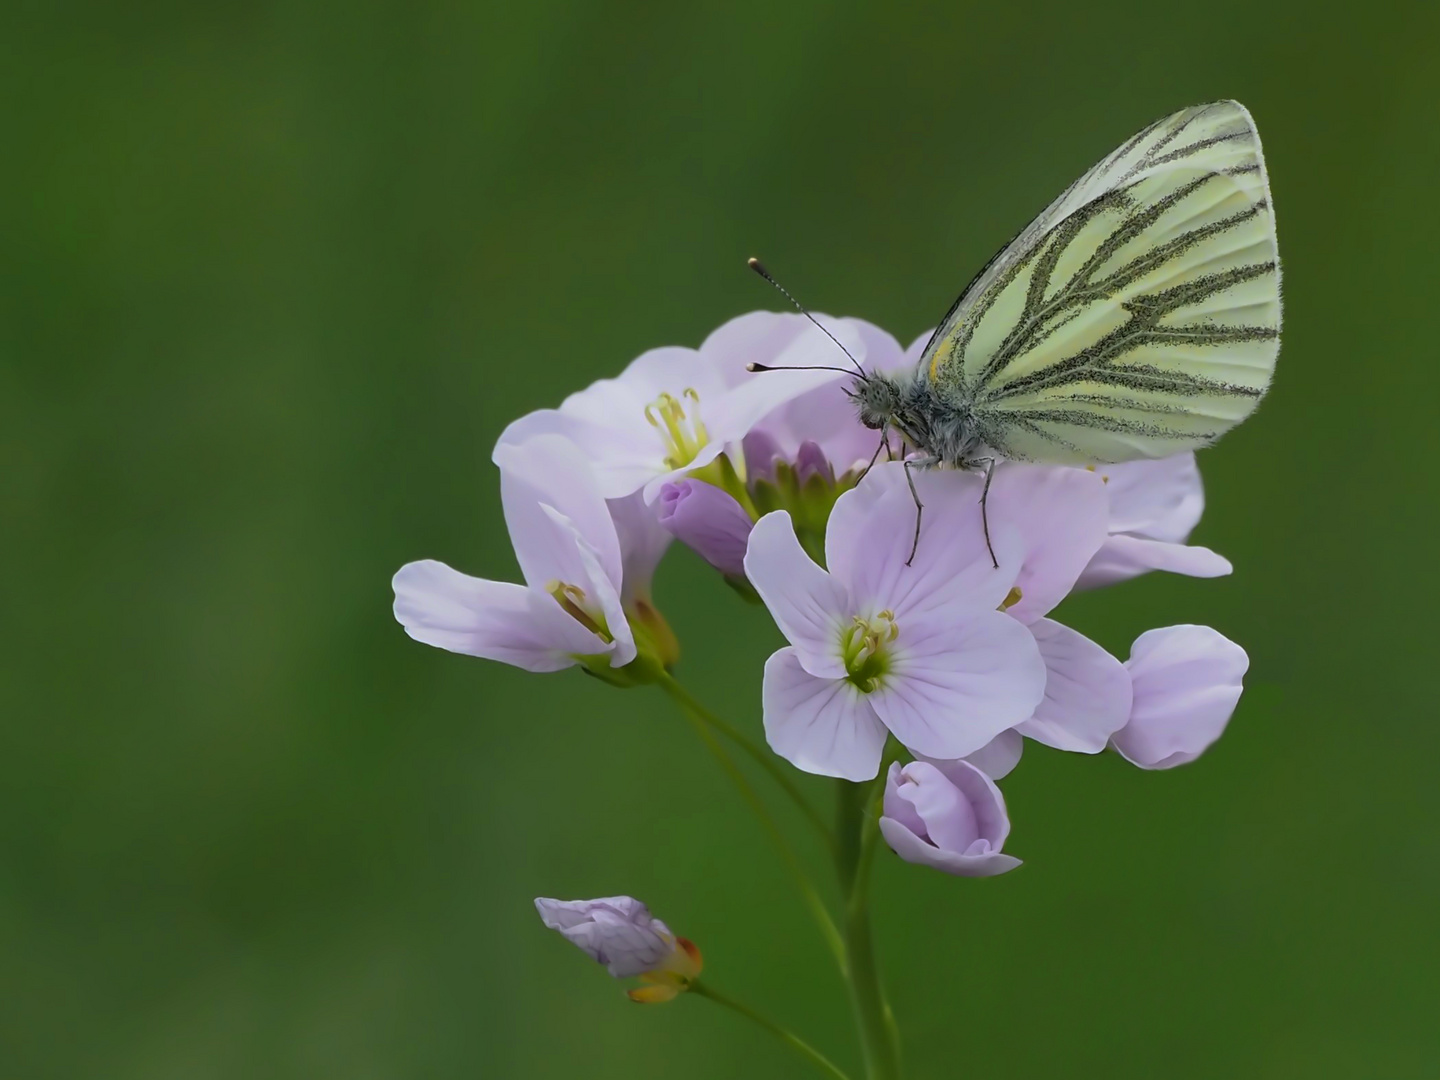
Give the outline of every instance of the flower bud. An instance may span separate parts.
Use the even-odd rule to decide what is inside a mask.
[[[732,496],[714,485],[698,480],[687,478],[664,485],[658,499],[660,520],[663,526],[707,560],[710,564],[729,576],[743,577],[746,546],[752,523],[748,514]]]
[[[690,987],[701,971],[703,964],[699,949],[686,939],[675,937],[665,924],[651,915],[647,906],[630,896],[573,901],[538,898],[534,902],[545,926],[559,932],[617,978],[639,977],[646,985],[627,992],[633,1001],[645,1003],[667,1002]]]
[[[1021,860],[999,852],[1010,830],[1003,795],[987,775],[966,761],[916,761],[903,766],[893,762],[887,778],[880,829],[888,845],[905,861],[930,866],[958,876],[981,877],[999,875],[1019,865]]]

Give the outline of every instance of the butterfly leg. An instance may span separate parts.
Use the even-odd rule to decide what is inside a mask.
[[[864,478],[875,464],[882,449],[889,450],[888,435],[888,430],[882,429],[882,435],[881,440],[876,449],[869,462],[856,480],[856,484],[863,480]]]
[[[982,460],[986,465],[986,471],[980,504],[982,512],[982,527],[987,546],[994,568],[998,569],[998,561],[993,550],[988,523],[987,501],[995,465],[995,458],[977,458],[974,463],[978,465]]]
[[[906,567],[911,565],[918,549],[923,511],[923,504],[918,495],[912,472],[912,467],[924,463],[908,459],[903,462],[906,479],[916,507],[915,529],[911,552],[906,561]]]

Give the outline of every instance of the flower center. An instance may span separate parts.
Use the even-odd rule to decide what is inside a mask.
[[[666,448],[665,464],[671,469],[679,469],[689,464],[709,441],[708,432],[700,417],[698,392],[688,387],[680,396],[690,402],[688,415],[681,400],[668,393],[663,393],[646,407],[644,412],[646,420],[659,431]]]
[[[608,629],[603,613],[597,610],[593,610],[586,605],[586,593],[580,587],[555,580],[546,585],[546,591],[552,596],[564,611],[608,644],[614,640]]]
[[[899,629],[892,612],[886,610],[867,620],[855,615],[852,625],[842,631],[840,641],[842,659],[847,670],[847,679],[866,694],[878,689],[889,667],[889,646],[898,638]]]

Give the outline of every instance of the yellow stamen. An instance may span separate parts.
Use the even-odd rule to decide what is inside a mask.
[[[681,401],[667,392],[662,394],[644,408],[645,420],[660,433],[666,449],[665,464],[672,469],[681,468],[693,461],[703,447],[710,441],[707,429],[700,417],[699,408],[700,398],[698,392],[692,388],[686,388],[680,395],[691,403],[688,415]]]
[[[1009,591],[997,610],[1006,611],[1018,603],[1023,597],[1023,592],[1019,586],[1014,586]]]
[[[586,596],[585,591],[577,586],[556,580],[547,584],[546,589],[559,605],[569,615],[607,643],[613,642],[613,637],[608,631],[603,615],[591,613],[585,606]]]

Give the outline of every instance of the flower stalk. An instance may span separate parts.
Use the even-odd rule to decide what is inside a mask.
[[[680,707],[707,748],[717,760],[770,837],[843,974],[848,968],[844,939],[800,860],[758,794],[730,755],[716,737],[711,724],[712,716],[671,675],[663,674],[657,681]],[[797,789],[793,795],[800,797]]]
[[[709,999],[750,1020],[774,1035],[801,1054],[825,1074],[838,1080],[850,1080],[849,1076],[817,1050],[793,1033],[746,1005],[715,990],[705,983],[696,981],[688,987],[692,994]]]
[[[847,976],[854,1015],[858,1027],[868,1080],[899,1080],[901,1073],[899,1042],[891,1012],[885,998],[875,954],[868,902],[869,871],[876,845],[876,783],[860,784],[837,780],[837,834],[839,839],[836,866],[846,903],[843,927],[848,964]]]

